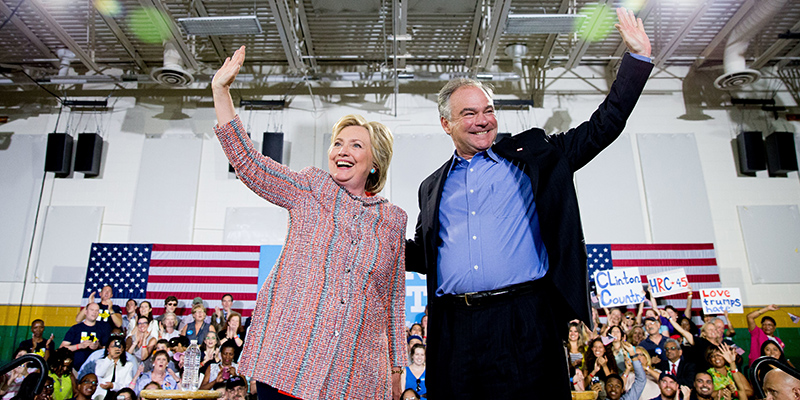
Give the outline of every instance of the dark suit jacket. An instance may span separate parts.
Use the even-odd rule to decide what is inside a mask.
[[[548,252],[549,270],[544,279],[550,279],[559,295],[556,312],[562,319],[565,335],[568,320],[578,318],[589,324],[590,318],[588,291],[586,253],[573,179],[573,173],[586,164],[619,136],[642,91],[652,69],[652,64],[634,58],[627,53],[608,95],[588,121],[566,132],[548,136],[542,129],[534,128],[506,139],[492,147],[496,153],[521,168],[530,177],[539,216],[542,238]],[[436,269],[439,240],[439,206],[446,174],[452,162],[452,158],[422,182],[418,192],[420,210],[414,239],[408,241],[406,249],[406,270],[427,274],[429,313],[429,338],[438,336],[435,292],[438,286]]]
[[[688,360],[683,356],[681,356],[681,360],[676,371],[677,373],[676,377],[679,384],[684,386],[693,387],[696,373],[697,371],[695,364]],[[670,366],[669,361],[663,361],[655,366],[662,371],[670,372]]]

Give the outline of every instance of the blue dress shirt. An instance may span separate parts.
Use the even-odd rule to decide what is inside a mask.
[[[529,177],[518,167],[489,150],[477,153],[471,160],[465,160],[456,154],[444,184],[439,211],[440,221],[437,276],[439,284],[435,295],[459,294],[497,289],[538,279],[544,276],[548,269],[548,256],[541,238],[539,220]]]

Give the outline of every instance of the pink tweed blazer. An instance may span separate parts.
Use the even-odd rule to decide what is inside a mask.
[[[254,148],[237,116],[232,122],[214,129],[224,150],[242,182],[257,194],[289,212],[289,230],[281,255],[260,290],[249,330],[239,364],[239,372],[304,400],[329,399],[387,399],[391,397],[390,367],[401,367],[407,364],[404,321],[405,275],[404,260],[406,213],[380,196],[360,197],[352,195],[336,183],[327,172],[311,167],[295,172],[261,154]]]

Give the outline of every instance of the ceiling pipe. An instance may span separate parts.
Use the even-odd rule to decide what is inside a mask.
[[[759,71],[747,68],[744,56],[750,41],[782,8],[788,0],[761,0],[755,4],[746,17],[741,20],[731,32],[725,47],[723,64],[725,73],[717,78],[714,83],[715,87],[724,90],[733,90],[745,85],[753,83],[762,77]]]
[[[76,59],[76,55],[68,49],[64,48],[60,48],[55,52],[59,59],[59,69],[58,76],[67,76],[69,71],[71,62]]]

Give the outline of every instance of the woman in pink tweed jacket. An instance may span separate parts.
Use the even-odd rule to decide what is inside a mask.
[[[311,166],[297,173],[260,154],[253,146],[235,112],[229,89],[244,61],[245,52],[243,45],[217,72],[212,83],[215,108],[219,123],[215,131],[226,154],[241,180],[255,193],[289,212],[289,229],[283,251],[260,291],[239,364],[239,372],[257,381],[259,399],[301,398],[307,400],[326,399],[385,399],[399,397],[399,374],[407,363],[404,326],[405,271],[404,262],[405,233],[407,217],[404,211],[376,195],[383,187],[392,153],[392,135],[386,127],[354,115],[344,117],[335,125],[329,155],[329,173]]]

